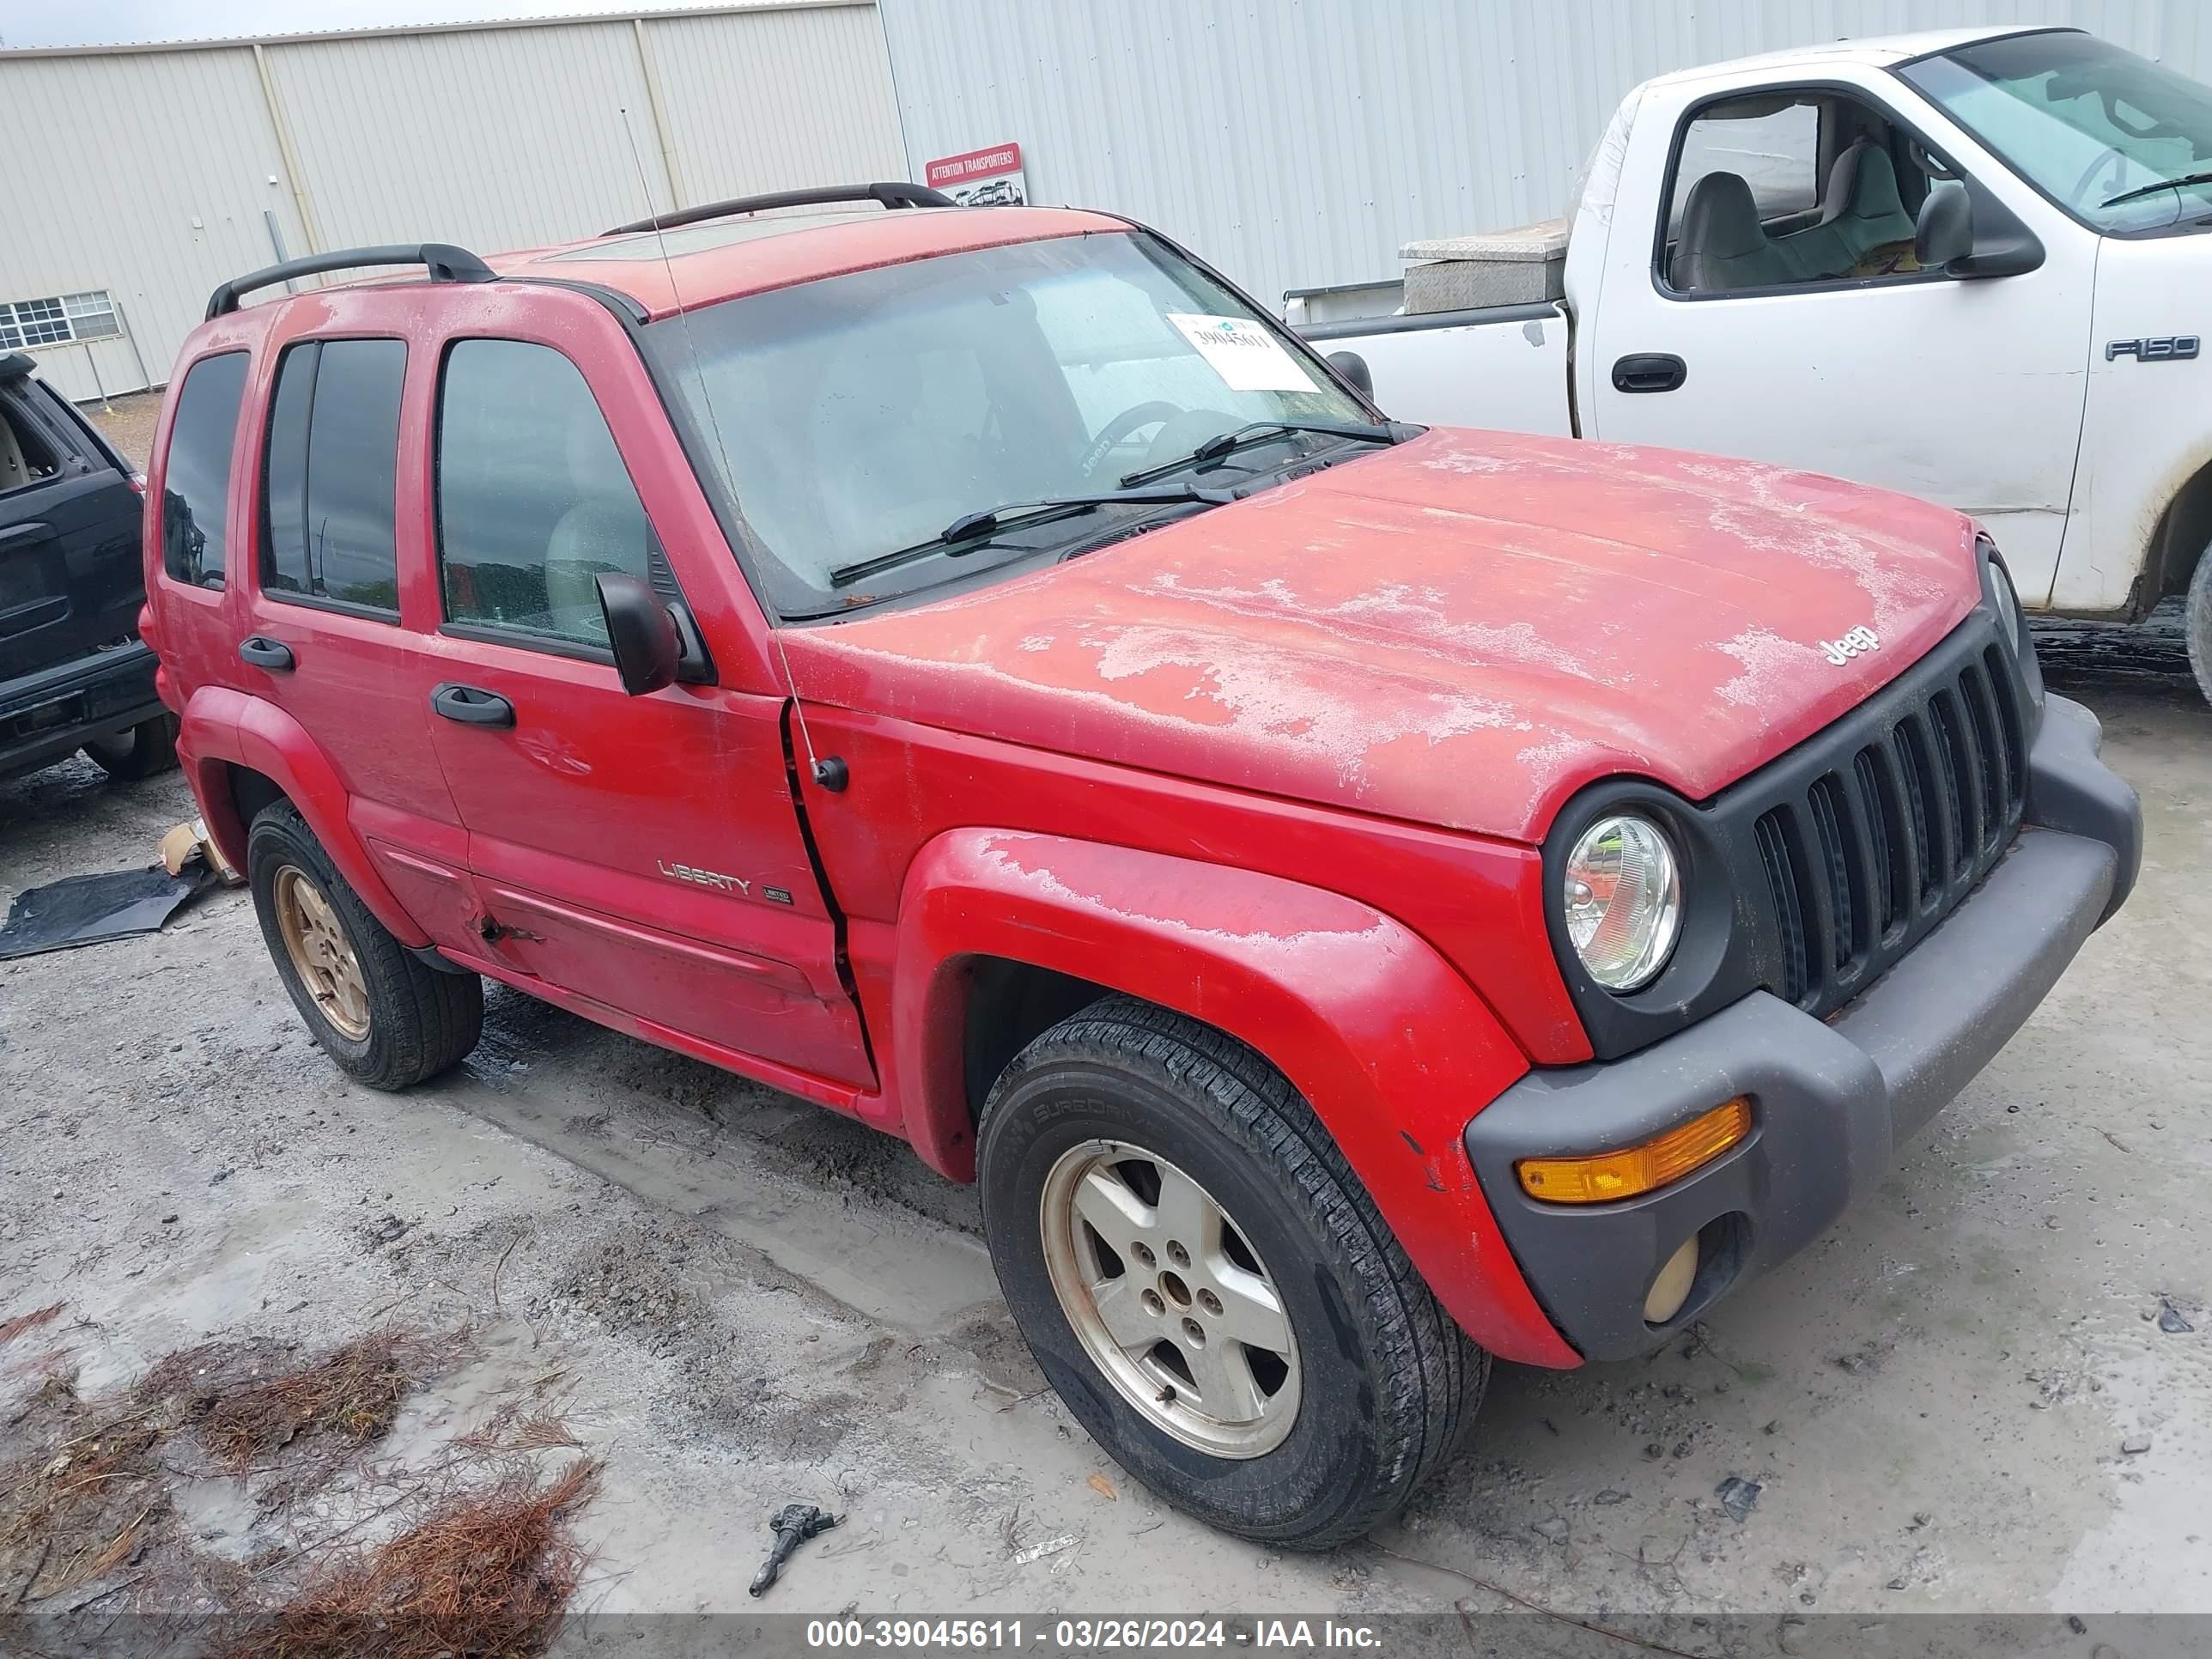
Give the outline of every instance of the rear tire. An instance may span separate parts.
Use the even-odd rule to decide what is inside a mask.
[[[1036,1038],[993,1086],[979,1129],[978,1173],[987,1235],[1001,1288],[1032,1354],[1067,1407],[1106,1452],[1171,1504],[1224,1530],[1279,1547],[1321,1550],[1358,1538],[1393,1516],[1455,1449],[1482,1397],[1490,1364],[1437,1304],[1308,1104],[1272,1065],[1225,1034],[1150,1004],[1115,996],[1090,1006]],[[1211,1224],[1210,1243],[1187,1236]]]
[[[138,781],[171,770],[178,765],[176,745],[178,726],[175,715],[164,712],[118,732],[88,739],[82,746],[83,752],[112,777],[122,781]]]
[[[251,825],[247,848],[249,882],[263,934],[280,978],[316,1041],[348,1075],[379,1090],[400,1090],[442,1072],[466,1055],[479,1040],[483,1012],[482,983],[477,975],[444,972],[419,960],[371,915],[335,866],[295,808],[280,801],[261,811]]]
[[[2212,703],[2212,547],[2200,556],[2188,588],[2185,605],[2185,635],[2189,659],[2202,696]]]

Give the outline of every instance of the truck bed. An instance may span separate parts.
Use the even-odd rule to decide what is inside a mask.
[[[1392,418],[1427,424],[1504,428],[1559,436],[1575,435],[1568,398],[1570,325],[1561,303],[1540,301],[1463,310],[1306,325],[1297,331],[1324,354],[1346,349],[1360,355],[1370,369],[1377,404]]]

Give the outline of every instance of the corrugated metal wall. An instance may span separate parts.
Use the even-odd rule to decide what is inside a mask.
[[[0,53],[0,301],[106,289],[123,310],[125,339],[33,349],[56,386],[79,399],[161,381],[216,283],[276,258],[264,210],[274,212],[287,252],[439,239],[491,252],[573,239],[665,207],[815,183],[902,176],[906,167],[882,27],[870,0],[804,0],[793,3],[520,26],[352,33],[245,43],[174,49]]]
[[[686,201],[696,203],[779,187],[903,178],[905,161],[881,23],[871,7],[754,16],[743,33],[716,26],[717,19],[665,17],[647,24],[665,114],[674,137],[676,172]]]
[[[483,249],[517,247],[587,234],[647,212],[646,182],[666,199],[635,35],[628,20],[561,27],[451,33],[376,35],[265,47],[271,78],[295,149],[316,228],[327,247],[438,239]],[[622,125],[624,107],[635,117],[643,179]]]
[[[2014,22],[2074,24],[2212,81],[2212,9],[2197,0],[1132,0],[1042,8],[1026,0],[881,0],[914,177],[926,160],[1011,140],[1021,143],[1032,200],[1110,207],[1159,226],[1273,305],[1285,288],[1397,277],[1396,247],[1416,238],[1511,226],[1562,212],[1577,171],[1623,93],[1651,74],[1753,52],[1919,28]]]
[[[0,64],[0,300],[15,301],[103,288],[113,296],[125,334],[119,341],[32,349],[47,377],[66,395],[82,399],[165,379],[176,347],[218,281],[270,261],[264,208],[276,209],[295,250],[301,235],[285,191],[265,182],[282,176],[282,159],[248,50],[166,54],[15,57]]]

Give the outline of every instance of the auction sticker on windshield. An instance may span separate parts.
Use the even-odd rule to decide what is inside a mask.
[[[1261,323],[1252,319],[1211,315],[1169,313],[1166,319],[1182,333],[1233,392],[1312,392],[1318,389],[1309,373]]]

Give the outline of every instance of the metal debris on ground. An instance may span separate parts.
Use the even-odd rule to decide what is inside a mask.
[[[5,927],[0,927],[0,960],[7,960],[160,931],[179,908],[216,881],[210,866],[196,859],[174,875],[160,865],[139,870],[71,877],[18,893],[9,908]]]
[[[1064,1534],[1026,1547],[1013,1554],[1012,1560],[1015,1565],[1027,1565],[1073,1547],[1078,1540],[1072,1534]]]
[[[749,1586],[749,1595],[757,1598],[776,1582],[784,1565],[802,1542],[838,1525],[841,1518],[811,1504],[792,1504],[771,1516],[769,1523],[776,1539],[769,1555]]]
[[[1747,1519],[1754,1508],[1762,1487],[1760,1484],[1732,1475],[1723,1480],[1716,1489],[1716,1496],[1730,1516],[1740,1522]]]
[[[2157,1322],[2160,1330],[2168,1334],[2183,1334],[2191,1332],[2194,1327],[2169,1301],[2162,1301],[2157,1316]]]

